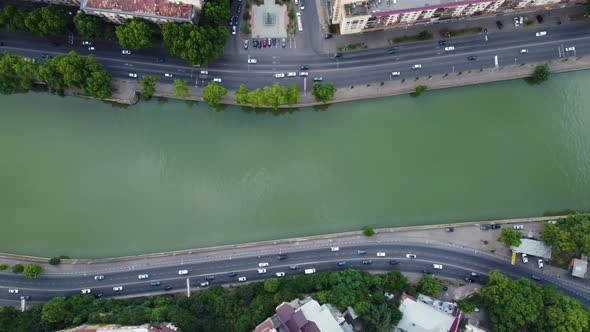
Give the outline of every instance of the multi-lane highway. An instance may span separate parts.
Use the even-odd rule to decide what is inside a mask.
[[[304,269],[315,268],[318,272],[342,270],[346,268],[362,269],[372,271],[398,270],[404,272],[418,272],[429,271],[441,277],[463,279],[473,271],[486,276],[490,270],[496,269],[514,278],[518,277],[531,278],[533,274],[544,277],[539,283],[553,283],[567,295],[576,298],[586,305],[590,304],[590,292],[565,279],[544,275],[533,266],[512,266],[509,262],[498,257],[469,250],[434,245],[413,243],[376,245],[372,244],[340,247],[338,251],[332,251],[330,247],[300,251],[275,253],[262,256],[239,256],[217,257],[213,260],[181,265],[154,266],[147,268],[118,272],[96,271],[90,273],[81,271],[63,275],[41,275],[36,279],[29,279],[23,276],[5,272],[0,273],[0,303],[18,303],[20,296],[29,296],[29,302],[43,302],[57,296],[68,296],[80,294],[83,289],[90,289],[92,294],[106,297],[143,295],[182,291],[186,289],[188,279],[193,290],[200,288],[200,283],[205,282],[208,276],[214,276],[214,280],[209,280],[209,286],[219,284],[239,283],[238,278],[246,277],[248,282],[275,276],[276,272],[284,272],[286,276],[303,274]],[[268,263],[265,273],[258,273],[259,263]],[[433,269],[432,263],[443,264],[443,270]],[[378,257],[376,252],[386,252],[386,257]],[[18,289],[18,294],[10,294],[8,289]],[[405,254],[416,254],[416,259],[407,258]],[[148,274],[148,279],[139,279],[139,275]],[[97,275],[105,276],[103,280],[94,280]],[[123,290],[115,292],[112,288],[121,286]],[[345,267],[337,266],[340,261],[346,262]],[[180,275],[179,270],[187,270],[188,274]],[[157,287],[150,284],[156,281],[161,282]],[[366,250],[366,254],[359,254],[358,249]],[[278,259],[279,254],[285,255],[285,259]],[[369,259],[372,264],[362,264]],[[392,260],[398,263],[392,265]]]

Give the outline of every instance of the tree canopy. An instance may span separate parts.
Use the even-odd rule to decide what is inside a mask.
[[[217,26],[224,25],[231,14],[230,9],[230,4],[228,0],[212,0],[206,2],[204,6],[203,14],[206,24],[210,26]]]
[[[440,291],[441,287],[440,281],[437,279],[429,275],[425,274],[423,274],[417,285],[417,288],[419,292],[429,296],[433,296],[437,295]]]
[[[142,88],[142,90],[140,93],[140,97],[145,100],[147,100],[151,98],[155,92],[156,90],[155,85],[159,77],[155,76],[142,76],[139,80],[139,82]]]
[[[173,82],[173,95],[180,98],[185,98],[189,96],[189,89],[187,84],[185,80],[175,79]]]
[[[134,18],[127,21],[122,25],[117,26],[115,32],[121,46],[125,48],[136,49],[148,48],[153,47],[157,32],[156,26],[152,23],[139,18]]]
[[[531,76],[529,81],[534,84],[538,84],[548,80],[549,76],[550,76],[551,70],[548,64],[544,64],[542,65],[537,65],[534,70],[533,74]]]
[[[74,22],[76,29],[80,35],[87,39],[106,38],[111,38],[114,32],[112,25],[106,22],[102,19],[100,17],[78,13],[74,18]]]
[[[325,84],[325,85],[319,82],[314,82],[313,86],[312,87],[312,95],[316,98],[314,99],[318,102],[326,103],[331,100],[334,95],[336,91],[336,89],[332,83]]]
[[[212,106],[216,106],[220,104],[223,97],[227,94],[227,90],[222,86],[212,81],[203,89],[203,98],[205,102]]]
[[[590,214],[575,214],[567,217],[567,218],[558,220],[556,224],[547,223],[543,223],[542,236],[543,241],[559,254],[562,253],[568,254],[571,256],[576,256],[582,253],[590,256]]]
[[[29,12],[24,21],[26,27],[29,31],[37,33],[42,36],[62,35],[66,33],[68,24],[67,18],[63,12],[58,11],[57,7],[50,5]]]
[[[196,27],[188,23],[177,23],[167,22],[162,26],[163,47],[172,54],[180,57],[192,65],[208,63],[210,60],[218,58],[222,54],[225,43],[229,35],[225,25],[221,25],[217,27],[203,26]]]
[[[26,60],[22,57],[10,54],[10,53],[5,52],[0,54],[0,93],[6,94],[26,92],[30,90],[32,87],[37,75],[37,67],[31,62]]]
[[[274,84],[263,88],[250,91],[242,84],[235,93],[235,97],[238,104],[242,105],[246,105],[249,103],[252,107],[267,106],[277,110],[279,106],[287,104],[288,105],[294,105],[299,100],[299,93],[297,84],[293,83],[287,87],[283,87],[277,84]]]
[[[497,240],[502,243],[503,243],[508,246],[518,246],[522,243],[521,242],[522,233],[516,230],[509,228],[502,228],[501,233],[498,239]]]
[[[40,265],[36,264],[29,264],[25,267],[24,271],[24,275],[28,277],[29,278],[36,278],[42,270],[42,268]]]

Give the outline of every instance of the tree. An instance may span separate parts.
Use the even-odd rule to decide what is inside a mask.
[[[427,86],[423,85],[419,85],[415,87],[415,92],[411,93],[411,95],[415,97],[419,96],[424,92],[427,90]]]
[[[570,256],[577,256],[582,253],[587,255],[590,254],[590,214],[573,214],[564,219],[560,219],[556,224],[543,223],[542,236],[543,241],[559,254],[567,254]]]
[[[260,106],[264,104],[264,98],[262,90],[261,91],[258,87],[257,89],[248,92],[248,101],[250,102],[251,106],[255,108]]]
[[[401,272],[397,271],[391,271],[387,274],[384,286],[384,290],[394,294],[400,292],[405,289],[405,288],[408,283],[407,279]]]
[[[236,102],[241,105],[245,105],[248,104],[248,90],[242,83],[237,90],[236,89],[235,94]]]
[[[392,323],[393,325],[392,316],[390,310],[386,304],[382,304],[380,305],[373,305],[367,314],[363,317],[365,322],[367,323],[367,331],[372,332],[387,332],[392,331]]]
[[[203,99],[211,106],[218,106],[223,98],[227,94],[227,90],[222,86],[212,81],[203,89]]]
[[[336,89],[332,83],[330,83],[323,85],[324,84],[315,81],[312,87],[312,94],[317,102],[321,102],[326,103],[331,100],[334,95],[336,91]]]
[[[521,242],[522,233],[516,230],[514,230],[510,228],[502,228],[500,237],[496,240],[508,246],[518,246],[522,243]]]
[[[68,313],[66,306],[66,299],[63,297],[57,297],[52,299],[43,305],[42,314],[42,320],[47,323],[51,324],[55,324],[62,323],[66,317]]]
[[[59,11],[56,6],[51,5],[31,11],[26,17],[24,23],[28,30],[39,34],[42,36],[51,36],[62,35],[66,33],[68,24],[67,19],[64,13]]]
[[[61,258],[57,257],[54,257],[52,258],[47,262],[51,265],[59,265],[61,262]]]
[[[429,296],[434,296],[439,293],[441,287],[440,282],[440,281],[433,277],[429,275],[425,274],[423,274],[417,285],[418,290],[419,292]]]
[[[554,286],[547,286],[542,288],[544,306],[543,313],[543,318],[538,320],[532,324],[534,328],[532,330],[540,332],[566,332],[575,331],[577,332],[588,331],[590,320],[587,311],[581,306],[579,302],[571,298],[565,296],[556,290]]]
[[[155,92],[156,91],[155,84],[159,77],[155,76],[142,76],[139,80],[139,82],[142,88],[140,95],[142,99],[147,100],[151,98]]]
[[[36,278],[42,270],[42,268],[40,265],[36,264],[28,264],[24,269],[24,275],[28,277],[29,278]]]
[[[87,15],[79,13],[74,17],[74,22],[76,29],[81,36],[88,39],[105,38],[112,36],[112,26],[99,17],[91,15]]]
[[[6,264],[0,264],[0,271],[3,271],[8,269],[8,265]]]
[[[375,234],[374,230],[370,227],[368,226],[364,226],[362,230],[364,235],[368,237],[370,237],[374,235]]]
[[[0,25],[5,25],[9,32],[14,32],[20,30],[28,30],[25,24],[25,20],[27,16],[27,12],[20,8],[16,8],[10,5],[8,5],[1,10],[0,11]]]
[[[188,23],[177,24],[179,23],[166,22],[162,28],[163,46],[172,54],[180,57],[192,65],[205,64],[221,55],[226,41],[229,36],[229,34],[224,24],[214,27],[204,27],[202,26],[196,27]]]
[[[86,79],[84,86],[84,90],[86,94],[97,98],[104,99],[108,98],[112,95],[112,91],[111,84],[112,78],[110,74],[105,71],[101,69],[100,71],[93,71]]]
[[[296,104],[299,98],[299,93],[298,91],[297,84],[293,83],[288,86],[288,88],[286,94],[286,101],[289,106]]]
[[[24,270],[24,266],[20,264],[16,264],[12,266],[12,272],[15,273],[22,273]]]
[[[187,84],[186,81],[175,79],[173,82],[173,95],[180,98],[185,98],[189,96],[189,89]]]
[[[231,15],[230,8],[230,4],[228,0],[212,0],[205,3],[203,12],[205,20],[206,20],[205,24],[212,26],[217,26],[225,24],[227,19]]]
[[[263,95],[264,105],[269,106],[276,110],[281,105],[286,103],[287,98],[286,89],[282,87],[275,83],[271,86],[265,86],[263,90]]]
[[[551,71],[547,63],[542,65],[537,65],[534,70],[533,74],[531,76],[529,81],[534,84],[539,84],[545,81],[549,78]]]
[[[271,293],[272,294],[276,293],[279,287],[280,282],[278,278],[269,278],[264,281],[264,289],[267,293]]]
[[[0,93],[6,94],[26,92],[30,90],[37,75],[37,69],[33,63],[25,61],[22,57],[10,54],[10,53],[5,52],[0,54]]]
[[[155,27],[151,22],[138,18],[134,18],[131,20],[127,20],[124,25],[117,26],[115,32],[121,46],[125,48],[138,49],[145,48],[149,48],[153,46],[157,31]]]

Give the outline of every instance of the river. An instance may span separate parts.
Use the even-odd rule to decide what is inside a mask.
[[[202,104],[156,100],[121,109],[102,102],[73,98],[62,98],[43,93],[0,96],[0,217],[2,228],[0,251],[44,256],[107,257],[361,229],[365,225],[384,227],[539,215],[548,210],[568,208],[590,209],[590,101],[588,72],[556,75],[543,85],[532,86],[516,81],[429,92],[418,98],[403,96],[334,105],[323,111],[307,109],[279,114],[248,112],[234,106],[217,112]]]

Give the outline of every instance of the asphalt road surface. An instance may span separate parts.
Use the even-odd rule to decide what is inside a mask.
[[[274,255],[233,258],[174,266],[158,266],[146,269],[104,274],[104,280],[94,280],[95,274],[89,274],[54,276],[40,276],[36,279],[31,279],[8,272],[0,272],[0,304],[18,303],[21,296],[30,296],[29,302],[43,302],[57,296],[68,296],[80,294],[82,289],[90,289],[92,294],[107,297],[117,296],[152,295],[186,290],[188,278],[192,290],[200,288],[200,283],[206,281],[207,276],[215,276],[214,280],[209,280],[209,285],[238,283],[238,277],[246,277],[248,281],[262,280],[274,276],[278,272],[285,272],[286,277],[303,274],[305,269],[315,268],[318,272],[343,270],[349,268],[377,271],[398,270],[404,272],[418,272],[429,271],[441,277],[458,279],[462,280],[472,272],[480,273],[483,277],[477,282],[485,282],[489,270],[497,270],[513,278],[523,277],[528,279],[534,274],[544,277],[540,284],[553,283],[566,295],[576,298],[585,305],[590,304],[590,292],[578,288],[567,280],[541,274],[538,268],[533,264],[513,266],[507,261],[491,255],[483,254],[468,250],[421,244],[385,244],[361,246],[341,247],[339,251],[334,252],[329,248],[292,252],[283,252],[287,258],[280,260]],[[267,261],[266,273],[258,273],[259,264]],[[443,264],[443,270],[433,269],[433,263]],[[8,289],[19,289],[18,294],[10,294]],[[124,290],[115,292],[112,287],[122,286]],[[376,252],[386,252],[386,257],[378,257]],[[406,258],[406,254],[416,254],[416,259]],[[179,276],[179,270],[188,270],[188,274]],[[137,278],[142,274],[148,274],[149,278],[145,279]],[[359,249],[367,250],[367,254],[357,254]],[[371,260],[373,264],[363,264],[362,260]],[[150,286],[155,281],[161,282],[160,286]],[[397,261],[397,265],[390,265],[391,260]],[[345,266],[338,266],[338,262],[345,262]],[[297,265],[297,269],[290,268]]]

